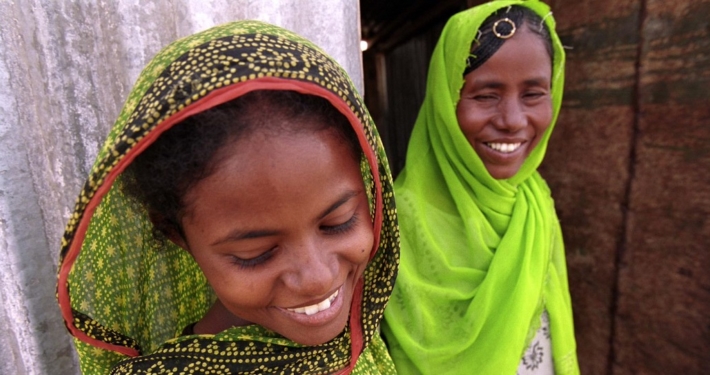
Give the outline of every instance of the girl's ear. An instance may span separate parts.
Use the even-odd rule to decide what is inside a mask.
[[[149,214],[149,218],[154,227],[169,240],[185,250],[189,253],[191,253],[190,249],[179,226],[169,220],[161,213],[152,210]]]

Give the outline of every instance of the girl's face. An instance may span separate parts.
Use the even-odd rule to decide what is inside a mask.
[[[506,179],[514,176],[542,137],[552,120],[553,114],[550,90],[551,86],[551,60],[542,40],[523,25],[513,37],[506,41],[498,51],[480,67],[465,76],[465,83],[461,91],[461,97],[456,110],[458,121],[462,131],[492,177],[496,179]]]
[[[356,283],[363,273],[373,246],[373,228],[359,165],[347,144],[331,130],[293,134],[267,135],[258,131],[223,148],[215,172],[192,188],[186,196],[187,214],[183,219],[184,243],[202,270],[224,308],[235,322],[241,319],[266,327],[298,343],[309,345],[317,345],[331,340],[343,330],[347,322]]]

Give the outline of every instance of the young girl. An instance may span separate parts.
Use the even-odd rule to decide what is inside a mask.
[[[402,262],[396,287],[386,311],[383,331],[399,373],[406,374],[578,374],[572,315],[561,232],[548,186],[536,171],[543,158],[561,104],[565,57],[548,7],[537,0],[520,1],[494,1],[457,14],[449,20],[434,51],[429,70],[426,96],[409,144],[406,165],[395,186],[402,239]]]
[[[95,374],[202,373],[221,374],[254,373],[317,374],[344,373],[393,373],[393,366],[377,331],[393,285],[398,261],[398,238],[389,169],[376,130],[355,89],[341,67],[311,43],[281,28],[253,21],[230,23],[178,41],[161,51],[144,70],[99,155],[68,224],[62,246],[58,293],[62,314],[75,340],[83,372]]]

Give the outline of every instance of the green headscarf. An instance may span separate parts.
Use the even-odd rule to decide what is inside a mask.
[[[214,374],[258,373],[271,372],[289,374],[358,373],[369,374],[392,373],[393,365],[378,334],[383,312],[393,286],[399,256],[398,237],[391,178],[386,157],[373,122],[345,71],[331,58],[310,42],[286,30],[256,21],[242,21],[223,25],[177,41],[161,51],[143,71],[99,154],[78,200],[63,237],[59,270],[58,295],[61,311],[78,350],[82,371],[87,374],[127,373]],[[215,335],[179,336],[184,327],[199,320],[216,299],[202,272],[189,254],[172,243],[156,241],[152,235],[152,226],[144,210],[120,190],[121,173],[137,155],[168,129],[185,118],[243,95],[254,90],[292,90],[325,98],[347,118],[355,130],[363,151],[361,169],[370,204],[375,240],[370,262],[355,289],[348,326],[333,340],[318,346],[300,345],[258,325],[232,328]]]
[[[383,331],[398,372],[404,374],[514,374],[526,348],[540,324],[540,316],[545,308],[549,313],[555,370],[557,375],[578,374],[572,314],[561,231],[548,186],[536,170],[542,161],[562,100],[565,55],[547,5],[538,1],[493,1],[456,14],[448,22],[433,53],[429,69],[426,95],[410,140],[405,167],[395,184],[402,243],[402,259],[395,289],[385,313]],[[552,123],[537,146],[514,177],[506,180],[493,179],[461,131],[456,117],[456,107],[464,81],[463,74],[472,43],[482,22],[497,10],[515,4],[530,8],[544,20],[552,34],[554,55],[551,92],[554,114]]]

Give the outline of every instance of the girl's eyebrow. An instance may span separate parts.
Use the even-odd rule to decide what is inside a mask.
[[[259,230],[243,231],[238,229],[228,233],[227,235],[211,243],[210,246],[213,246],[228,242],[257,238],[273,236],[279,233],[277,230]],[[359,191],[349,190],[340,195],[339,199],[321,213],[318,219],[322,219],[331,213],[351,199],[359,194]]]
[[[278,234],[278,231],[272,230],[258,230],[248,231],[234,230],[225,236],[210,244],[210,246],[218,245],[223,243],[256,238],[272,236]]]
[[[318,218],[319,220],[322,219],[331,213],[344,204],[352,198],[359,194],[359,192],[354,190],[349,190],[341,194],[340,198],[325,210],[323,212]]]

